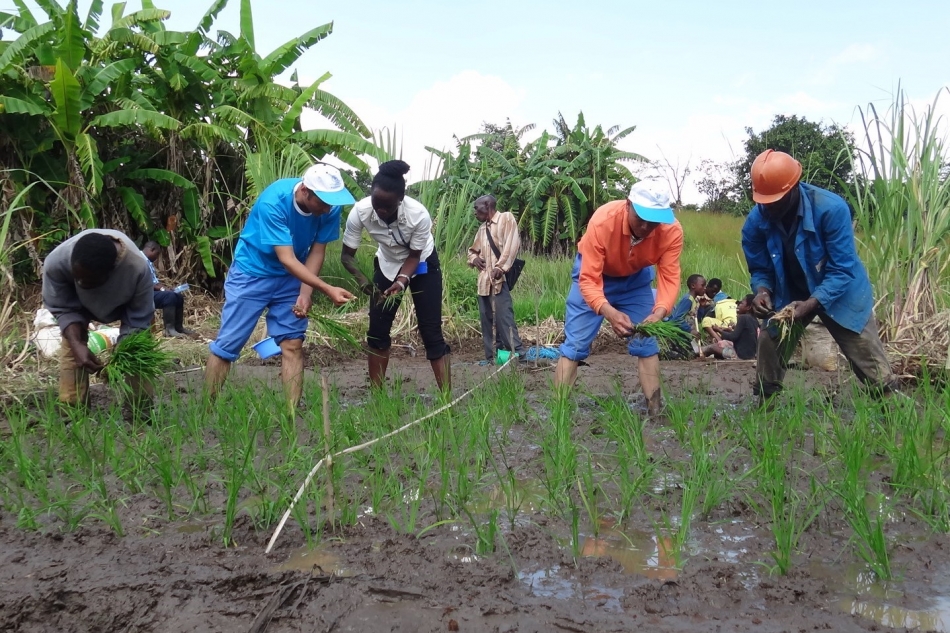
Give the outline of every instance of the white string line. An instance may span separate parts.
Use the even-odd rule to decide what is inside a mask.
[[[517,359],[517,355],[512,355],[509,360],[486,377],[483,382],[462,394],[449,403],[414,421],[408,423],[396,430],[362,444],[345,449],[331,455],[329,454],[317,462],[300,487],[280,521],[266,548],[264,553],[270,552],[293,509],[302,496],[305,490],[324,463],[343,455],[363,450],[381,441],[394,436],[453,407],[465,398],[473,393],[477,387],[496,376],[510,364]]]

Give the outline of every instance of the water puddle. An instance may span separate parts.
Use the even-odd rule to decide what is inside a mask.
[[[811,573],[826,580],[831,587],[839,587],[837,605],[844,612],[870,619],[883,626],[895,628],[950,633],[950,566],[930,575],[926,586],[913,586],[893,582],[889,583],[880,581],[861,564],[841,566],[816,565],[812,567]],[[897,589],[898,584],[902,585],[903,589]]]
[[[560,566],[556,565],[552,567],[531,572],[519,572],[518,576],[520,581],[528,586],[532,594],[539,597],[563,600],[576,598],[614,612],[623,612],[621,601],[623,596],[623,589],[614,589],[593,585],[585,586],[573,578],[566,578],[559,575]]]
[[[621,531],[611,527],[602,531],[595,537],[591,535],[585,536],[581,546],[581,556],[586,557],[609,558],[619,563],[626,573],[637,574],[653,579],[664,580],[676,579],[678,572],[674,555],[672,541],[669,537],[633,530]]]
[[[839,603],[844,610],[854,615],[858,615],[874,621],[885,627],[914,629],[944,633],[950,632],[950,599],[940,597],[934,609],[922,610],[910,609],[891,605],[870,603],[859,600],[844,600]]]
[[[611,519],[603,519],[600,524],[601,529],[598,535],[586,535],[581,548],[581,556],[608,558],[621,564],[625,572],[661,580],[671,580],[676,578],[678,572],[673,539],[669,536],[641,530],[619,528]],[[692,539],[688,540],[680,557],[683,562],[690,556],[696,555],[731,563],[741,563],[744,555],[749,553],[743,542],[756,537],[754,529],[741,521],[734,521],[715,526],[712,532],[719,542],[701,542]]]
[[[473,514],[487,514],[494,510],[505,511],[510,508],[520,513],[535,514],[541,511],[544,501],[547,497],[547,493],[543,483],[538,479],[530,478],[528,479],[516,479],[512,482],[496,483],[486,491],[482,492],[474,499],[469,508]]]
[[[280,572],[285,571],[298,571],[309,572],[315,568],[322,573],[342,577],[347,577],[355,575],[352,571],[346,568],[337,556],[327,551],[322,547],[310,548],[304,546],[293,551],[286,561],[275,567],[274,571]]]

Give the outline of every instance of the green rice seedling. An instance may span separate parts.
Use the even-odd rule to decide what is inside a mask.
[[[848,424],[836,419],[834,425],[842,471],[830,486],[842,504],[845,516],[854,533],[854,539],[859,556],[866,562],[871,570],[882,580],[889,580],[892,576],[886,536],[884,530],[885,518],[891,510],[883,495],[874,494],[878,507],[877,513],[872,518],[867,502],[869,492],[868,475],[865,469],[869,454],[866,420],[863,416],[858,415]]]
[[[170,355],[162,350],[160,341],[152,336],[150,331],[142,330],[129,334],[120,340],[111,351],[102,373],[105,380],[127,394],[131,394],[131,387],[127,384],[128,379],[140,380],[153,383],[163,375],[173,363]]]
[[[615,393],[611,397],[598,400],[601,410],[599,421],[602,425],[608,438],[616,444],[616,479],[619,490],[619,519],[630,516],[635,501],[645,493],[655,475],[656,467],[646,448],[643,436],[643,420],[634,414],[623,395],[622,386],[618,384]]]
[[[572,497],[569,497],[569,507],[571,550],[574,563],[576,567],[581,557],[582,549],[580,529],[580,511],[576,503]]]
[[[689,431],[690,422],[695,405],[695,400],[684,398],[677,398],[668,400],[664,409],[664,414],[673,430],[677,440],[681,445],[685,445],[687,441],[687,435]]]
[[[797,479],[789,480],[787,469],[790,449],[788,444],[771,429],[766,427],[763,436],[763,445],[757,470],[759,491],[766,502],[775,549],[769,553],[775,565],[770,570],[786,576],[792,565],[792,558],[797,550],[801,535],[807,530],[820,514],[823,504],[815,503],[816,493],[809,496],[802,495],[798,490]],[[816,490],[813,478],[811,489]]]
[[[576,463],[576,446],[571,437],[571,432],[576,405],[566,390],[559,390],[554,393],[549,405],[549,416],[547,421],[541,422],[544,426],[541,444],[545,467],[544,482],[548,492],[550,503],[555,507],[562,507],[569,496],[569,490],[575,481]]]
[[[692,340],[690,333],[685,331],[675,324],[669,321],[659,321],[655,322],[637,324],[633,329],[633,333],[656,338],[661,349],[667,349],[677,344],[689,346]]]
[[[604,495],[600,485],[596,480],[594,470],[594,463],[591,453],[588,451],[577,480],[577,490],[593,534],[595,538],[599,536],[601,521],[600,498]]]
[[[510,531],[514,531],[518,515],[524,502],[524,495],[520,493],[518,481],[514,469],[509,463],[503,442],[498,438],[496,443],[499,458],[496,459],[491,443],[491,437],[489,436],[485,438],[488,444],[486,453],[488,462],[495,476],[497,483],[501,490],[504,498],[506,514]]]
[[[238,510],[240,493],[250,474],[256,447],[256,440],[259,430],[258,425],[248,419],[243,428],[236,428],[223,457],[225,469],[225,476],[224,483],[226,491],[225,519],[222,534],[223,545],[227,547],[233,544],[232,534],[234,523]]]
[[[65,532],[74,532],[89,515],[92,510],[92,505],[86,501],[91,492],[78,484],[65,485],[61,481],[50,496],[51,502],[45,510],[59,519],[62,524],[61,529]]]
[[[387,518],[393,528],[399,532],[406,534],[412,534],[416,532],[417,524],[419,517],[419,513],[424,496],[420,488],[403,484],[398,491],[401,498],[401,503],[397,500],[394,504],[397,509],[396,512],[391,511],[387,514]]]
[[[312,310],[308,316],[317,332],[331,341],[337,343],[337,349],[354,351],[361,349],[361,343],[353,333],[349,327],[335,318],[333,316],[343,313],[336,311],[330,314],[325,314]]]
[[[304,536],[305,542],[308,548],[311,548],[318,544],[317,534],[312,528],[310,520],[310,516],[307,502],[303,502],[295,504],[291,511],[291,515],[300,528]]]
[[[471,525],[476,538],[475,551],[476,555],[484,555],[494,553],[498,534],[498,521],[499,511],[496,509],[492,509],[488,512],[486,520],[482,523],[466,506],[462,506],[462,513],[466,515]]]
[[[25,506],[21,506],[17,512],[16,526],[18,529],[25,530],[35,531],[39,529],[39,525],[36,520],[37,514],[32,508]]]
[[[91,517],[98,519],[111,528],[118,537],[122,538],[125,534],[121,521],[116,508],[116,501],[109,499],[102,499],[96,505],[96,509],[89,513]]]

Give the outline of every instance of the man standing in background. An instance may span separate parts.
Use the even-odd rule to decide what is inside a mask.
[[[510,269],[520,250],[521,241],[516,219],[510,212],[497,212],[496,199],[490,195],[483,195],[474,202],[475,216],[481,224],[468,255],[468,265],[479,270],[477,288],[481,330],[483,335],[485,359],[479,364],[488,365],[495,361],[496,350],[506,350],[516,353],[522,358],[526,358],[526,351],[520,338],[514,316],[513,303],[505,273]],[[555,358],[554,350],[539,350],[548,353]]]

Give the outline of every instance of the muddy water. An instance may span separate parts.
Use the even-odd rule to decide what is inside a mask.
[[[472,556],[474,540],[465,522],[434,527],[421,538],[392,529],[383,512],[367,513],[315,549],[303,548],[304,534],[290,524],[273,555],[262,554],[271,533],[254,530],[253,502],[241,508],[235,525],[234,546],[224,548],[216,534],[223,519],[219,511],[206,524],[153,521],[138,530],[143,517],[161,516],[162,504],[139,496],[120,509],[129,534],[121,539],[94,522],[66,535],[54,524],[38,533],[16,529],[16,518],[0,506],[0,631],[246,631],[279,587],[297,585],[317,567],[327,575],[278,607],[266,633],[301,631],[447,631],[489,632],[645,630],[678,633],[721,630],[777,633],[781,631],[824,630],[860,633],[900,628],[948,631],[950,572],[941,569],[950,539],[908,516],[888,523],[898,581],[884,586],[835,562],[855,560],[848,525],[836,520],[810,531],[789,576],[769,576],[766,566],[772,544],[767,526],[754,526],[755,514],[739,502],[722,509],[712,523],[695,519],[680,570],[674,567],[666,545],[643,516],[633,520],[640,532],[604,525],[595,536],[588,527],[580,548],[584,555],[573,561],[565,522],[551,514],[526,481],[513,496],[499,487],[485,507],[503,512],[509,499],[521,508],[513,529],[499,517],[505,548],[493,554]],[[664,382],[675,389],[687,389],[701,382],[711,395],[739,400],[748,390],[748,368],[726,364],[703,367],[664,363]],[[636,364],[625,354],[598,353],[582,371],[581,380],[592,393],[611,394],[619,371],[633,385]],[[342,360],[328,372],[354,402],[363,398],[364,365]],[[419,391],[431,388],[431,369],[425,359],[398,358],[397,365]],[[410,493],[395,502],[423,504],[418,530],[435,522],[427,496]],[[549,392],[550,373],[527,374],[529,399]],[[657,494],[677,495],[681,482],[671,477],[656,481]],[[669,437],[663,428],[647,428],[647,440],[662,450]],[[481,368],[456,373],[462,386],[485,375]],[[275,366],[255,368],[276,377]],[[823,563],[809,567],[807,555]],[[533,460],[537,447],[523,450]]]
[[[352,571],[347,568],[342,564],[339,556],[328,551],[326,547],[315,547],[303,546],[291,552],[289,557],[283,562],[273,568],[273,572],[295,571],[310,572],[315,570],[324,575],[331,575],[339,577],[346,577],[354,575]]]
[[[911,584],[903,588],[898,588],[898,583],[880,581],[861,565],[826,566],[814,565],[809,569],[813,576],[826,578],[837,586],[841,595],[836,604],[842,611],[867,618],[887,627],[912,629],[950,633],[950,564],[932,573],[930,580],[925,586]]]

